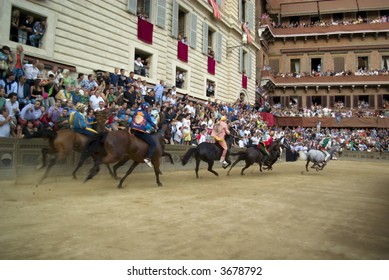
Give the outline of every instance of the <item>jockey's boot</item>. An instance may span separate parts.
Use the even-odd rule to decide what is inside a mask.
[[[153,167],[151,160],[149,158],[145,158],[144,161],[149,167]]]

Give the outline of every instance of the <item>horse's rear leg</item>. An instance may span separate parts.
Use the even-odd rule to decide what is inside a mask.
[[[217,176],[219,176],[219,175],[216,171],[212,170],[212,169],[214,162],[213,160],[212,160],[208,162],[208,171],[212,173]]]
[[[244,167],[243,167],[241,171],[241,175],[246,175],[244,174],[244,170],[245,170],[253,164],[253,163],[246,161],[246,163]]]
[[[118,188],[122,188],[122,185],[127,176],[129,176],[139,163],[139,162],[134,161],[133,163],[127,171],[126,173],[121,179],[119,183]]]
[[[45,171],[43,175],[39,181],[39,183],[42,183],[44,179],[46,179],[48,175],[48,174],[51,169],[55,164],[57,159],[56,155],[54,158],[50,159]]]
[[[196,158],[196,163],[195,170],[197,180],[199,177],[198,173],[199,169],[200,161],[202,161],[198,158]]]
[[[73,177],[73,179],[77,179],[77,178],[76,174],[78,170],[84,163],[87,158],[88,157],[83,155],[85,154],[83,152],[80,158],[76,167],[72,173]],[[94,160],[95,162],[95,159]]]
[[[44,168],[42,167],[46,167],[47,163],[47,156],[49,152],[49,148],[45,148],[47,147],[41,149],[42,157],[42,161],[41,166],[40,164],[37,168],[38,170]]]
[[[160,183],[159,175],[162,174],[162,173],[159,168],[160,162],[159,163],[159,158],[156,158],[158,159],[152,161],[155,174],[156,178],[157,185],[159,186],[163,186],[161,182]]]
[[[227,176],[229,176],[231,170],[237,163],[241,161],[242,160],[238,157],[239,158],[235,160],[235,161],[231,166],[227,173]]]

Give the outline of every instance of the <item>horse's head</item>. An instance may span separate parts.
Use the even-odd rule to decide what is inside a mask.
[[[279,140],[281,147],[286,149],[290,151],[291,151],[291,148],[289,140],[283,136],[279,139]]]

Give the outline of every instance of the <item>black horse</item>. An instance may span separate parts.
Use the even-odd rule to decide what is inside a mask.
[[[208,163],[208,171],[218,176],[220,175],[215,171],[212,168],[215,160],[220,160],[221,154],[222,156],[223,149],[218,142],[214,143],[203,142],[196,147],[188,150],[184,156],[182,160],[182,165],[186,165],[189,159],[194,155],[196,162],[195,173],[196,171],[196,177],[199,178],[198,174],[200,162],[202,160]],[[232,164],[229,158],[230,152],[234,137],[231,135],[226,135],[225,140],[227,144],[228,150],[226,156],[226,161],[228,165],[222,167],[225,169]]]
[[[233,167],[240,161],[245,160],[245,165],[241,171],[241,175],[245,175],[243,171],[255,163],[259,163],[260,172],[262,172],[262,165],[266,164],[265,165],[264,169],[268,170],[272,170],[272,167],[279,157],[281,152],[281,148],[291,149],[289,143],[286,139],[282,138],[278,140],[274,140],[272,144],[268,149],[269,153],[269,157],[266,163],[264,161],[264,156],[260,150],[255,146],[248,147],[245,151],[241,151],[237,153],[231,155],[235,155],[239,156],[231,166],[227,174],[228,175]]]

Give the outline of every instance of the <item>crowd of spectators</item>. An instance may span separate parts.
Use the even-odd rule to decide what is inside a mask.
[[[278,137],[283,136],[288,137],[293,143],[302,144],[308,147],[318,143],[320,138],[330,133],[343,145],[351,149],[366,150],[377,150],[378,142],[381,148],[387,150],[388,144],[388,130],[330,129],[320,129],[316,130],[309,128],[294,128],[268,127],[267,122],[261,115],[265,107],[257,108],[245,101],[243,97],[239,98],[234,102],[223,102],[209,98],[207,101],[199,101],[187,94],[178,95],[175,86],[168,88],[162,79],[156,86],[150,85],[132,72],[127,77],[125,69],[115,69],[112,73],[108,72],[98,73],[96,76],[90,73],[86,78],[83,73],[78,73],[77,78],[71,76],[68,69],[59,69],[55,65],[48,71],[38,60],[31,63],[23,64],[21,69],[9,68],[0,83],[0,137],[32,138],[34,133],[43,127],[55,130],[64,129],[69,129],[69,115],[74,112],[76,103],[82,103],[88,107],[86,114],[88,126],[93,128],[95,124],[95,112],[102,110],[109,110],[110,114],[105,124],[106,130],[128,129],[132,114],[143,101],[150,103],[150,112],[156,122],[160,121],[164,124],[168,124],[167,129],[170,134],[169,139],[172,144],[191,145],[196,145],[204,141],[212,141],[210,135],[214,126],[222,116],[226,116],[230,125],[242,138],[234,144],[240,147],[258,143],[263,135],[268,133],[270,129],[275,129]],[[319,105],[296,111],[304,117],[321,116],[336,117],[337,109],[323,108]],[[297,107],[293,105],[287,109],[276,106],[270,110],[276,116],[288,115],[286,110],[291,110],[289,115],[294,114]],[[14,58],[20,60],[20,54]]]
[[[379,23],[388,23],[388,17],[389,16],[385,15],[372,19],[363,18],[360,14],[356,19],[338,19],[340,20],[335,19],[328,21],[318,19],[310,22],[302,21],[295,21],[287,23],[286,22],[278,23],[275,22],[265,13],[261,15],[262,24],[269,22],[273,28],[296,28],[300,27],[304,28],[317,27],[340,26],[352,25],[366,23],[372,23],[370,24]]]

